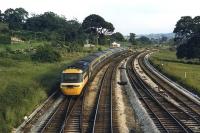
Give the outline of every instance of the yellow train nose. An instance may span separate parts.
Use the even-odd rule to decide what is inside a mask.
[[[82,91],[82,87],[75,87],[71,88],[61,88],[62,93],[65,95],[80,95],[81,91]]]

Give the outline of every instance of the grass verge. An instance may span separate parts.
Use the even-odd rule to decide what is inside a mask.
[[[160,51],[155,53],[151,55],[150,60],[150,61],[156,68],[169,77],[173,80],[179,83],[187,88],[188,90],[193,92],[197,94],[198,95],[200,95],[200,64],[197,60],[188,60],[178,59],[177,60],[175,51],[164,50],[160,50]]]

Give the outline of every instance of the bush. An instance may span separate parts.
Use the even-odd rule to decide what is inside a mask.
[[[3,44],[11,44],[11,39],[10,35],[6,34],[0,34],[0,43]]]
[[[32,59],[33,61],[46,62],[54,62],[59,61],[61,60],[61,56],[59,52],[53,49],[53,47],[49,45],[45,45],[43,46],[39,46],[36,48],[36,52],[33,54],[32,55]]]
[[[47,40],[49,34],[41,32],[26,31],[20,30],[22,31],[12,31],[12,35],[18,38],[19,38],[24,41],[33,40],[38,40],[42,41],[43,40]]]
[[[11,39],[9,31],[8,24],[2,23],[0,21],[0,43],[5,44],[10,44],[11,43]]]
[[[31,84],[20,83],[18,82],[11,82],[5,89],[5,91],[0,94],[0,123],[2,123],[2,125],[0,125],[0,132],[12,132],[10,131],[12,127],[16,127],[19,123],[21,123],[23,117],[29,112],[31,112],[34,107],[40,102],[41,98],[45,98],[46,96],[45,92],[41,89],[39,87],[37,88],[33,88],[32,89]]]
[[[0,51],[0,57],[11,58],[11,59],[20,60],[30,60],[30,52],[23,49],[19,50],[20,49],[14,50],[13,50],[9,47],[5,47],[5,51]]]
[[[98,51],[102,51],[102,48],[100,47],[99,46]]]

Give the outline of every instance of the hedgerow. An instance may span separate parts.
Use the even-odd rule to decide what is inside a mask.
[[[31,57],[33,61],[46,62],[56,62],[61,60],[61,56],[60,53],[51,46],[49,45],[46,45],[42,46],[38,46],[36,49],[36,51],[33,55],[32,53],[32,57]]]

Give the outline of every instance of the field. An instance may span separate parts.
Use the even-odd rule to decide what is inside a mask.
[[[75,60],[87,55],[91,52],[97,51],[98,48],[91,49],[85,49],[81,52],[65,53],[62,54],[62,61],[54,63],[44,63],[34,62],[30,60],[26,60],[20,59],[21,60],[5,57],[0,57],[0,116],[0,132],[10,132],[13,128],[18,126],[22,122],[25,115],[27,115],[43,101],[47,98],[50,93],[59,88],[60,74],[61,72],[66,66],[68,64]],[[16,45],[0,46],[0,50],[3,51],[8,47],[12,50],[20,49],[19,50],[25,49],[31,47],[26,44],[14,44]],[[36,43],[32,45],[35,46],[41,45],[40,43]],[[105,49],[105,47],[99,49]]]
[[[191,60],[177,59],[176,56],[175,51],[164,50],[160,50],[160,51],[155,53],[150,57],[151,63],[153,63],[158,69],[177,82],[187,87],[187,89],[196,93],[199,95],[200,93],[200,62],[197,60]]]
[[[48,42],[31,42],[33,43],[27,42],[22,43],[24,42],[16,44],[8,45],[4,44],[0,44],[0,51],[4,50],[6,48],[10,48],[14,50],[19,49],[26,49],[31,47],[35,47],[40,45],[44,45],[43,44]]]

